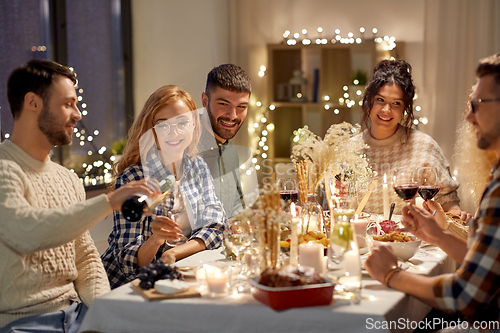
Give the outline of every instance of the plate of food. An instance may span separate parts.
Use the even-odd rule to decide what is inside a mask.
[[[329,240],[326,235],[322,232],[318,231],[309,231],[308,233],[304,234],[299,234],[298,237],[298,244],[306,243],[310,242],[315,243],[319,243],[323,245],[325,250],[325,256],[329,244]],[[290,249],[291,238],[289,236],[288,238],[280,242],[281,248],[283,252],[288,252]]]
[[[373,240],[374,244],[385,244],[390,246],[393,250],[398,258],[404,261],[408,260],[416,254],[422,241],[416,239],[414,235],[409,235],[403,232],[391,231],[390,233],[379,236],[373,236]]]

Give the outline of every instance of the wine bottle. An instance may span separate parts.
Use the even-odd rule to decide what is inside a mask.
[[[139,221],[143,215],[148,214],[153,211],[156,206],[170,196],[172,189],[172,184],[175,183],[175,178],[173,175],[169,175],[166,179],[162,179],[159,183],[161,191],[161,194],[156,196],[149,196],[145,194],[141,193],[136,193],[130,197],[125,200],[121,208],[121,212],[128,221],[135,222]]]

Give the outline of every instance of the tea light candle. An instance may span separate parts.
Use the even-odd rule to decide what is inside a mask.
[[[291,238],[290,247],[290,257],[289,264],[292,265],[297,266],[298,264],[298,231],[299,219],[296,215],[295,206],[292,202],[291,207],[292,220],[291,223],[291,231],[290,240]]]
[[[324,253],[324,248],[322,244],[315,243],[311,242],[300,244],[299,247],[299,264],[302,266],[306,266],[314,268],[318,273],[323,274],[324,272],[324,259],[323,261]]]
[[[204,290],[206,287],[206,271],[204,267],[202,268],[198,268],[196,271],[195,276],[198,284],[201,290]],[[204,266],[206,266],[205,264]]]
[[[223,270],[223,269],[215,267],[205,267],[206,273],[206,279],[208,290],[213,296],[222,295],[227,294],[229,287],[230,278],[229,276],[229,272]]]
[[[384,172],[383,192],[383,204],[384,220],[388,220],[389,218],[390,205],[389,202],[389,196],[387,180],[387,176]]]

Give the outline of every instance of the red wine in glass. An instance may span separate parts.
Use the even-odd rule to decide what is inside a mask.
[[[417,169],[417,180],[420,187],[418,192],[422,198],[426,201],[430,200],[440,191],[439,181],[435,167],[421,167]]]
[[[404,185],[399,185],[394,187],[394,189],[400,198],[408,202],[415,197],[420,187],[416,184],[406,184]]]
[[[298,190],[281,190],[280,193],[281,199],[288,203],[294,202],[296,204],[298,201]]]
[[[420,186],[418,190],[419,195],[426,201],[433,199],[435,195],[439,192],[440,188],[439,186]]]

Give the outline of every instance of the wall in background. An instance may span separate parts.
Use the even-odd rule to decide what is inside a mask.
[[[177,85],[191,94],[195,100],[198,107],[201,107],[201,94],[204,90],[207,73],[214,67],[222,63],[229,62],[229,35],[228,0],[150,0],[146,1],[134,0],[132,6],[134,77],[134,84],[135,112],[139,113],[149,95],[162,85],[171,84]]]

